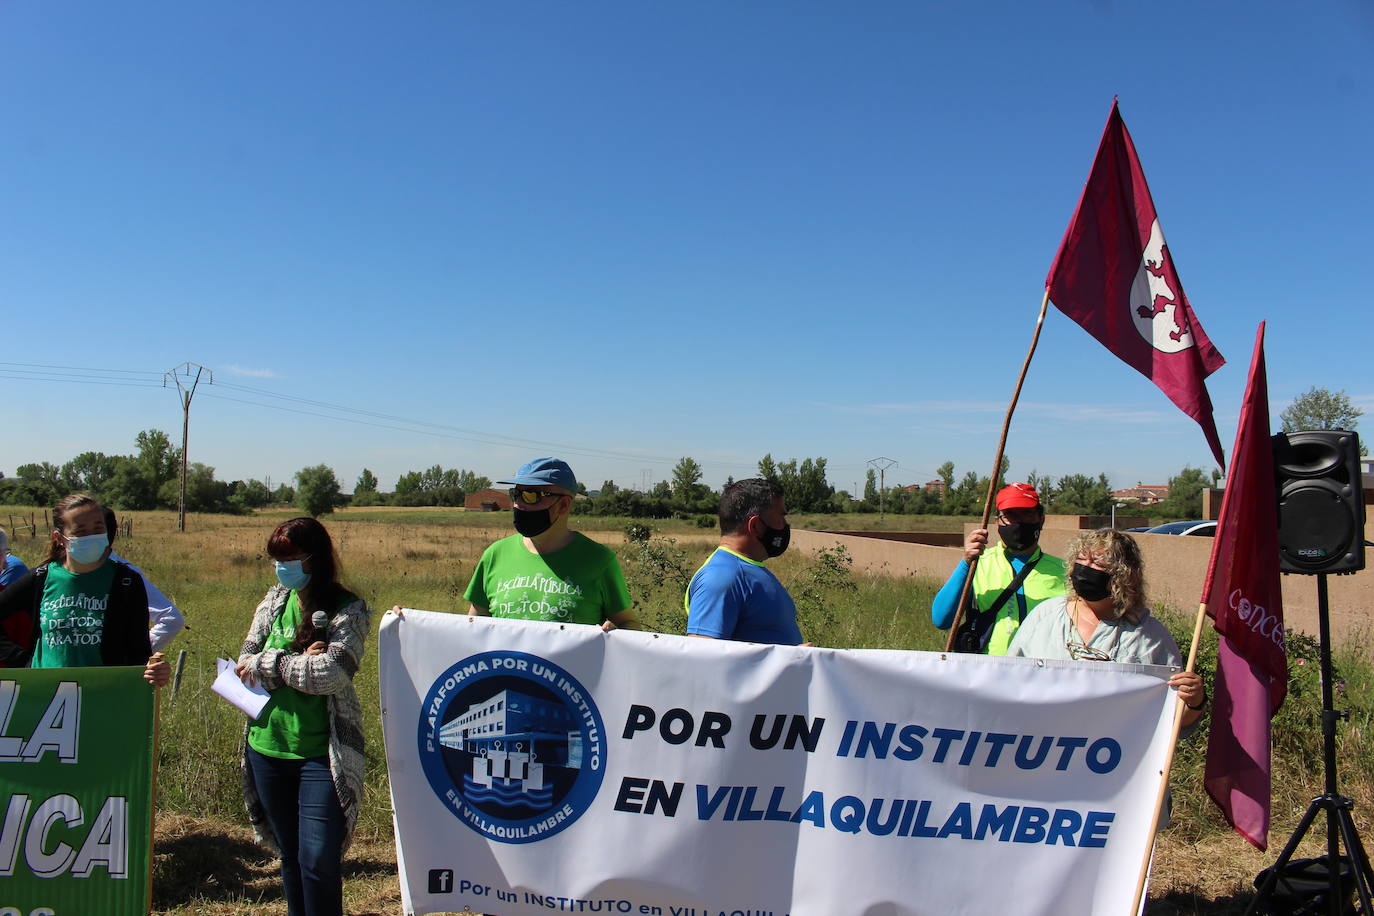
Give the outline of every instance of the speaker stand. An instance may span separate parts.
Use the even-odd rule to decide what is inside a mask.
[[[1335,744],[1336,722],[1348,714],[1334,710],[1329,615],[1326,573],[1318,573],[1317,578],[1319,625],[1321,690],[1323,707],[1321,716],[1325,791],[1311,802],[1294,833],[1287,843],[1246,911],[1246,916],[1269,911],[1267,905],[1289,861],[1320,812],[1326,812],[1327,840],[1326,856],[1329,876],[1328,902],[1330,916],[1340,916],[1342,909],[1342,862],[1340,850],[1343,841],[1351,867],[1351,874],[1364,916],[1372,915],[1371,898],[1374,894],[1374,871],[1352,820],[1353,800],[1338,793]]]

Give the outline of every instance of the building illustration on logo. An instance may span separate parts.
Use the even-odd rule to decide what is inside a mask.
[[[560,703],[539,699],[513,689],[503,689],[450,720],[439,731],[439,741],[446,747],[473,754],[472,771],[464,777],[462,792],[468,799],[497,802],[521,800],[530,807],[549,807],[552,794],[546,782],[546,766],[578,770],[582,763],[581,732],[567,707]]]
[[[418,734],[422,767],[435,794],[467,827],[502,842],[529,842],[558,832],[576,820],[598,793],[604,772],[605,736],[603,724],[589,692],[565,670],[537,656],[522,652],[498,651],[471,656],[449,667],[435,680],[425,699]]]

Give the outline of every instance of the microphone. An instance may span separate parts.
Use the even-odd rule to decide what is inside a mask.
[[[314,638],[318,641],[329,642],[328,635],[328,626],[329,620],[327,615],[324,611],[317,610],[312,615],[311,622],[315,631]]]

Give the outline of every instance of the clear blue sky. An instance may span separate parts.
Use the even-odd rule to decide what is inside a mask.
[[[0,306],[5,338],[0,470],[89,450],[128,454],[138,429],[181,430],[176,394],[156,387],[162,371],[189,359],[216,370],[192,407],[191,454],[226,478],[286,478],[307,463],[334,466],[347,490],[365,465],[389,488],[399,473],[438,463],[500,477],[531,456],[563,453],[588,486],[665,478],[680,455],[698,458],[710,483],[751,474],[759,456],[829,458],[833,485],[851,489],[873,456],[896,458],[889,483],[925,482],[943,460],[985,474],[1053,256],[1085,179],[1114,94],[1138,147],[1179,273],[1199,319],[1229,362],[1209,380],[1222,440],[1229,452],[1256,324],[1266,318],[1273,411],[1313,384],[1347,391],[1374,418],[1371,250],[1374,245],[1374,13],[1368,3],[739,3],[34,2],[0,5]],[[1201,431],[1157,390],[1052,308],[1007,447],[1013,475],[1106,472],[1118,486],[1162,481],[1185,465],[1212,467]],[[339,414],[281,396],[344,406],[383,428],[273,408]],[[15,363],[121,371],[46,376]],[[428,428],[362,415],[363,411],[437,424]]]

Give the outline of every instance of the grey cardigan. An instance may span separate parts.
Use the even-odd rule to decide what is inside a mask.
[[[352,681],[361,663],[370,626],[370,612],[364,600],[357,598],[335,611],[329,623],[329,643],[326,653],[310,656],[264,647],[274,621],[284,610],[290,591],[279,585],[270,589],[256,610],[239,658],[264,688],[271,690],[287,686],[308,694],[327,695],[330,730],[328,755],[333,784],[346,820],[343,850],[350,845],[363,793],[364,765],[364,743],[361,708]],[[267,821],[247,760],[247,729],[245,725],[241,771],[245,803],[257,840],[279,854],[279,847]]]

